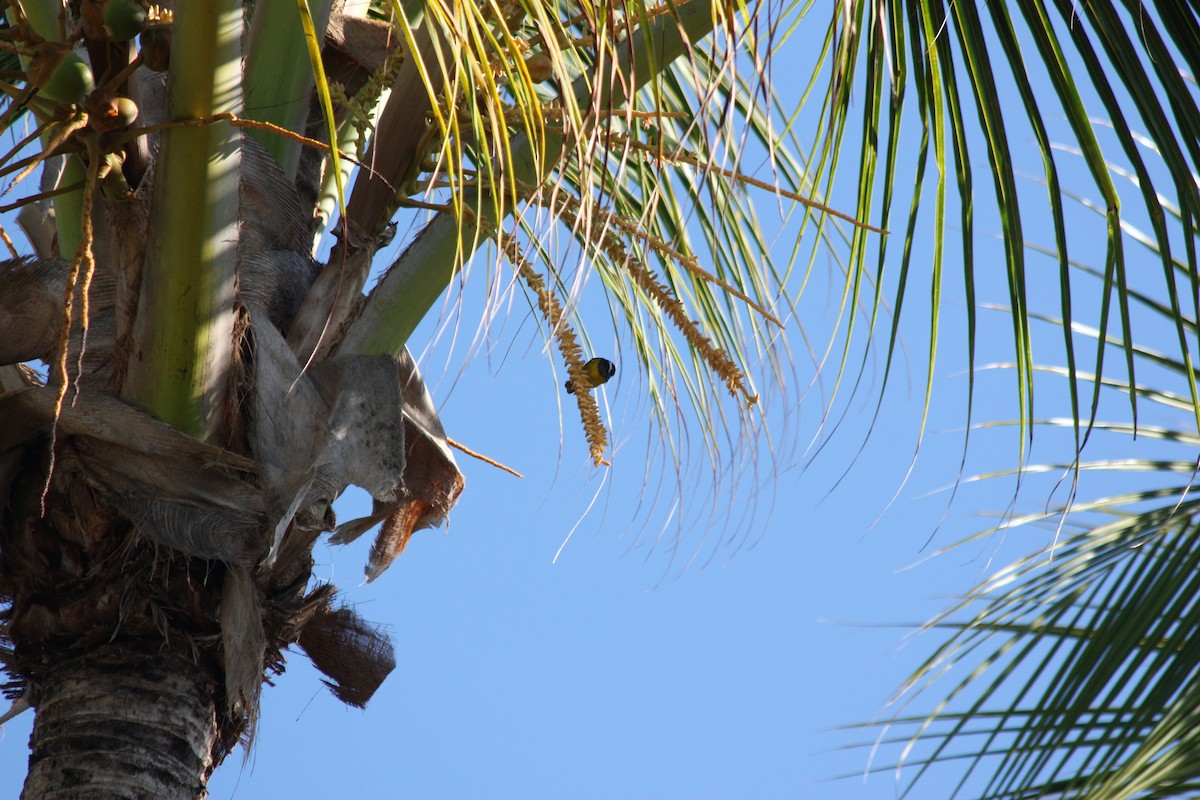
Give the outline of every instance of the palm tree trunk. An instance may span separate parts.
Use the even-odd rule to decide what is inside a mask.
[[[136,641],[107,645],[53,667],[46,680],[39,682],[29,770],[21,800],[61,800],[65,798],[122,798],[126,800],[193,800],[207,796],[206,784],[214,768],[213,749],[217,733],[214,690],[202,667],[163,648],[161,640],[143,639],[146,651],[138,650]]]

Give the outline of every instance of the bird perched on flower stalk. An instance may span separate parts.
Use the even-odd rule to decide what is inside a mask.
[[[596,357],[585,363],[583,367],[583,371],[587,382],[586,389],[590,390],[603,384],[615,376],[616,372],[615,364],[607,359]],[[575,393],[575,388],[570,379],[564,383],[567,393]]]

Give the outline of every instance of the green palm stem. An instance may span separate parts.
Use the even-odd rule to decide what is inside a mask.
[[[273,124],[286,130],[303,132],[307,122],[314,79],[296,0],[259,0],[254,9],[246,45],[246,62],[243,86],[246,114],[248,118]],[[264,131],[250,130],[251,134],[269,151],[289,179],[295,176],[302,146],[299,142]],[[331,0],[313,0],[307,4],[316,31],[325,31],[328,22]]]
[[[240,133],[226,122],[209,125],[176,127],[164,131],[156,173],[147,249],[134,332],[136,342],[124,388],[125,398],[194,436],[206,440],[219,431],[234,338],[235,263],[239,204]],[[192,120],[222,112],[239,112],[241,104],[241,43],[244,9],[240,0],[218,0],[210,3],[183,3],[177,8],[168,83],[169,103],[173,121]]]

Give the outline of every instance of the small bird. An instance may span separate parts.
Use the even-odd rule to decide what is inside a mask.
[[[587,389],[595,388],[607,382],[616,375],[616,366],[609,360],[597,357],[590,360],[584,364],[583,371],[587,380]],[[574,393],[575,389],[571,381],[567,380],[564,385],[568,393]]]

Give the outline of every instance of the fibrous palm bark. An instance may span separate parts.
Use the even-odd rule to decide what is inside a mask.
[[[156,647],[153,639],[140,646],[134,641],[103,645],[90,652],[63,660],[52,667],[42,681],[31,745],[30,769],[23,794],[24,798],[97,797],[154,798],[169,800],[200,797],[216,763],[213,755],[217,726],[210,675],[190,658]]]

